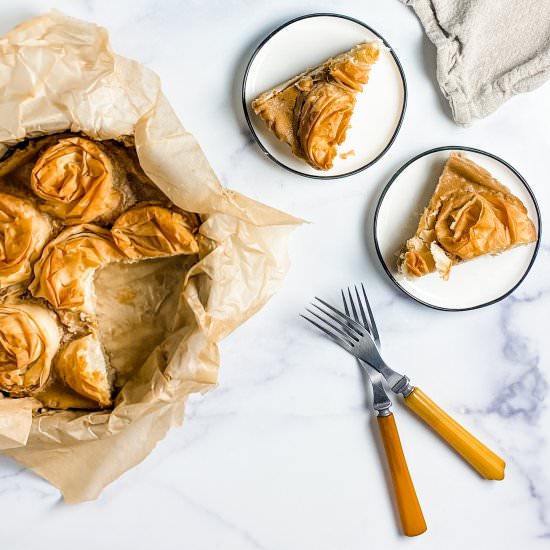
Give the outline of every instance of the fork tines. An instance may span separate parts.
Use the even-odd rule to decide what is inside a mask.
[[[369,331],[378,346],[380,342],[379,335],[371,308],[366,293],[365,288],[363,283],[361,283],[362,297],[359,292],[357,285],[354,285],[356,300],[361,317],[362,322],[364,327]],[[341,290],[345,311],[349,316],[348,301],[350,303],[353,316],[357,322],[361,322],[358,315],[353,295],[349,287],[347,288],[348,300],[343,290]],[[365,308],[367,310],[368,318],[365,312]]]
[[[353,288],[354,294],[349,286],[347,290],[347,298],[345,291],[341,290],[345,313],[334,307],[316,296],[315,301],[310,304],[315,310],[305,308],[310,316],[302,315],[301,316],[326,334],[337,343],[349,351],[364,336],[369,332],[375,342],[379,347],[380,343],[378,331],[363,283],[361,283],[361,294],[356,284]]]
[[[322,331],[344,348],[349,351],[367,333],[366,328],[347,315],[318,297],[314,297],[316,301],[311,304],[316,311],[306,308],[306,311],[318,321],[315,320],[308,316],[300,314],[302,317]]]

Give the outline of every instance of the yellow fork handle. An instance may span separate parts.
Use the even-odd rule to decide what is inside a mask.
[[[492,480],[502,480],[504,477],[505,461],[483,444],[446,413],[423,392],[417,387],[404,399],[406,405],[430,426],[469,463],[477,470],[482,477]]]
[[[390,412],[390,416],[377,416],[378,424],[390,470],[398,509],[403,532],[406,536],[416,536],[425,532],[427,528],[406,461],[401,444],[394,416]]]

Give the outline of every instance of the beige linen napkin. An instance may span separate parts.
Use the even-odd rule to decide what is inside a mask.
[[[437,77],[441,90],[450,103],[454,120],[461,125],[469,125],[473,119],[486,117],[513,95],[533,90],[545,82],[550,77],[550,0],[401,0],[414,9],[429,38],[437,48]]]

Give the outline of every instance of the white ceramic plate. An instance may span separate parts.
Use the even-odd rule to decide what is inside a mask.
[[[408,162],[394,175],[384,190],[377,206],[374,223],[374,237],[378,255],[387,274],[398,287],[414,299],[433,308],[457,311],[482,307],[503,299],[517,288],[529,271],[538,251],[541,229],[540,215],[536,199],[526,182],[518,172],[504,161],[489,153],[476,149],[450,146],[426,151]],[[445,162],[452,150],[462,150],[473,161],[485,168],[523,202],[538,231],[538,238],[536,243],[518,247],[495,256],[483,256],[454,267],[447,282],[434,273],[416,279],[408,279],[397,273],[397,258],[402,245],[415,233],[420,216],[432,195]]]
[[[314,178],[338,178],[361,171],[380,159],[392,144],[398,132],[405,112],[407,91],[404,74],[397,57],[386,41],[380,35],[363,23],[345,16],[333,14],[313,14],[289,21],[270,34],[256,49],[247,67],[243,82],[242,97],[244,112],[251,132],[264,153],[279,165],[295,173]],[[381,52],[380,58],[372,69],[369,82],[357,97],[357,101],[345,141],[339,148],[339,154],[353,150],[355,154],[344,159],[339,156],[335,159],[333,168],[325,172],[314,169],[304,161],[293,156],[288,145],[278,140],[268,130],[266,125],[252,110],[251,103],[257,96],[309,68],[318,65],[331,57],[347,50],[362,42],[380,38],[388,49]]]

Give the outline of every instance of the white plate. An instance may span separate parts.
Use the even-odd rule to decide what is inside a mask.
[[[374,235],[377,252],[387,274],[398,287],[414,299],[433,308],[456,311],[482,307],[503,299],[517,288],[529,271],[538,251],[541,229],[540,215],[536,199],[526,182],[518,172],[504,161],[489,153],[480,150],[458,147],[443,147],[427,151],[409,161],[394,175],[384,190],[377,206],[374,223]],[[408,279],[397,273],[397,260],[399,251],[406,240],[415,234],[420,216],[432,195],[445,162],[452,150],[462,150],[472,160],[486,169],[524,203],[538,231],[537,242],[516,248],[495,256],[486,255],[454,267],[447,282],[433,273],[417,279]]]
[[[363,23],[345,16],[333,14],[313,14],[289,21],[270,34],[256,49],[245,71],[242,93],[243,108],[250,130],[264,153],[279,165],[295,173],[314,178],[334,178],[346,176],[361,171],[376,162],[389,149],[399,130],[405,111],[407,93],[404,74],[397,57],[383,37]],[[352,150],[356,154],[345,159],[336,157],[333,168],[325,172],[314,169],[304,161],[293,156],[288,145],[278,140],[268,129],[266,125],[253,111],[250,104],[257,96],[309,68],[318,65],[331,57],[347,50],[362,42],[381,38],[388,49],[381,52],[380,58],[372,69],[369,82],[362,93],[358,94],[357,101],[345,141],[339,148],[339,154]]]

